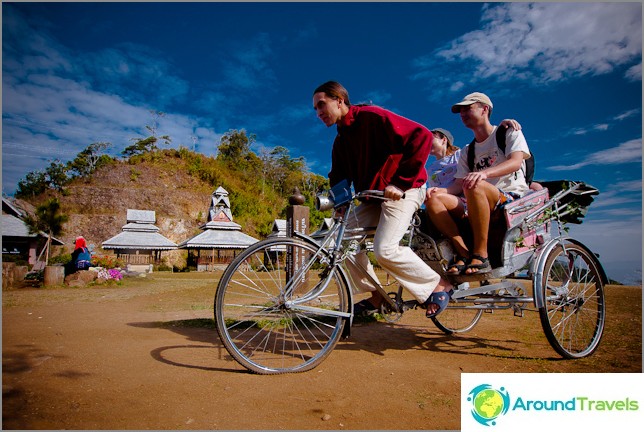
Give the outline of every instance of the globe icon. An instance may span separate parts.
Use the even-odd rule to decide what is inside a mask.
[[[496,418],[507,413],[510,405],[510,398],[508,392],[502,386],[498,390],[487,384],[483,384],[474,388],[469,394],[468,401],[472,402],[472,408],[471,413],[474,419],[479,423],[487,426],[496,424]]]
[[[476,413],[487,420],[491,420],[499,416],[503,412],[504,406],[504,400],[501,394],[496,389],[487,389],[478,393],[474,398],[473,403]]]

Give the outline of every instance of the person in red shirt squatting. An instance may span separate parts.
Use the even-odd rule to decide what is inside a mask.
[[[357,192],[365,190],[383,190],[387,201],[372,200],[363,202],[356,207],[355,215],[347,221],[347,228],[377,226],[374,241],[374,254],[379,264],[411,293],[420,304],[427,308],[427,317],[432,317],[443,311],[449,301],[452,286],[425,263],[408,246],[401,246],[400,242],[408,228],[414,213],[424,203],[427,177],[425,165],[431,150],[432,133],[424,126],[377,106],[351,105],[347,90],[338,82],[330,81],[319,86],[313,93],[313,107],[321,121],[328,127],[337,125],[337,133],[332,150],[332,166],[328,175],[331,187],[344,180],[351,182]],[[361,301],[354,306],[355,313],[369,313],[377,310],[383,299],[371,284],[355,276],[353,269],[349,266],[356,291],[361,292],[372,291],[372,297]],[[359,265],[363,266],[378,281],[365,251],[361,251],[356,258]]]

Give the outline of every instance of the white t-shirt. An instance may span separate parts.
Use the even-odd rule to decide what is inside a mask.
[[[528,155],[530,154],[525,137],[522,132],[511,129],[507,132],[505,154],[502,153],[496,141],[496,130],[498,126],[495,126],[489,137],[483,142],[474,144],[475,148],[474,171],[480,171],[490,167],[495,166],[507,160],[510,154],[517,151],[521,151]],[[525,160],[520,170],[497,178],[488,178],[487,181],[501,190],[507,192],[513,192],[522,196],[530,190],[525,179]],[[458,162],[457,171],[455,175],[456,178],[463,178],[470,172],[467,161],[467,155],[472,145],[470,144],[463,148]]]
[[[460,155],[461,150],[459,149],[454,154],[447,156],[435,161],[427,168],[428,178],[428,187],[437,187],[446,188],[452,184],[457,170],[457,165]]]

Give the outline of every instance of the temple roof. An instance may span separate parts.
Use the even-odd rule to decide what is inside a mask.
[[[154,250],[172,250],[177,248],[176,244],[157,232],[143,232],[129,231],[118,234],[102,243],[102,249],[131,249]]]
[[[127,209],[126,219],[129,224],[130,222],[137,223],[144,223],[153,224],[156,222],[156,218],[155,211],[147,210]]]
[[[152,224],[140,223],[128,223],[121,228],[125,231],[130,231],[151,232],[158,232],[159,228]]]
[[[29,228],[25,223],[23,219],[26,212],[18,207],[8,199],[2,196],[2,208],[3,212],[1,221],[2,225],[1,231],[3,237],[11,237],[34,238],[47,238],[48,236],[45,232],[33,233],[34,234],[29,233]],[[64,245],[65,243],[54,237],[52,237],[52,245]]]
[[[237,230],[208,229],[203,232],[179,244],[178,248],[218,249],[243,249],[257,242],[258,240]]]
[[[5,237],[39,238],[47,238],[47,233],[42,232],[31,234],[29,233],[29,229],[22,219],[8,214],[3,214],[1,219],[2,223],[2,236]],[[52,236],[52,245],[64,245],[65,243],[58,239]]]
[[[205,229],[211,229],[232,230],[241,230],[241,226],[239,224],[232,222],[225,222],[211,221],[201,226],[200,229],[204,230]]]
[[[127,209],[127,224],[122,227],[123,232],[109,239],[102,243],[102,249],[130,249],[153,250],[169,250],[176,249],[177,245],[162,235],[158,233],[159,228],[154,225],[156,221],[155,211],[143,210]]]
[[[213,249],[244,249],[258,240],[241,232],[241,226],[233,221],[233,218],[228,197],[228,192],[220,186],[213,192],[208,213],[208,221],[199,228],[204,231],[179,244],[178,248]]]

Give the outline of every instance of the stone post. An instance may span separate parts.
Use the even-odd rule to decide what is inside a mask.
[[[64,272],[65,269],[64,266],[46,266],[44,272],[44,286],[55,286],[63,284],[65,275]]]
[[[13,286],[15,281],[15,274],[16,264],[12,262],[2,262],[2,289],[4,290],[9,288]]]
[[[289,207],[287,208],[286,233],[288,237],[292,237],[294,232],[305,234],[309,234],[309,207],[302,205],[305,201],[305,197],[301,193],[297,187],[293,190],[293,195],[289,197]],[[292,248],[287,253],[286,272],[288,281],[301,267],[307,258],[300,248]]]

